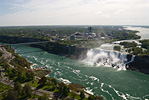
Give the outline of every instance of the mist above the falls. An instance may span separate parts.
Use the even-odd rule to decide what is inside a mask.
[[[89,65],[98,67],[101,66],[109,67],[118,68],[118,70],[126,70],[127,66],[128,68],[127,64],[131,62],[133,62],[134,58],[134,57],[133,55],[130,61],[128,61],[127,57],[127,53],[115,51],[113,50],[114,44],[104,44],[102,45],[98,48],[96,48],[88,50],[86,55],[87,55],[85,59],[83,61],[84,63]]]

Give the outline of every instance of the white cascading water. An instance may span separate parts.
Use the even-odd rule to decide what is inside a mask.
[[[130,61],[127,60],[127,54],[125,53],[120,53],[116,51],[112,50],[106,50],[99,48],[95,48],[97,49],[92,49],[88,50],[86,59],[85,59],[82,61],[90,65],[100,66],[104,66],[118,68],[118,70],[126,70],[126,64],[131,63],[129,62],[133,62],[134,58],[134,57],[133,55]]]

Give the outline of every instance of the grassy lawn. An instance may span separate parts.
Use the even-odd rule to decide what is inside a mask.
[[[29,85],[33,87],[38,87],[39,86],[38,81],[39,80],[36,80],[29,82]]]
[[[47,90],[49,89],[49,86],[44,86],[40,89]]]
[[[70,92],[68,96],[72,98],[74,97],[74,98],[79,100],[80,99],[81,99],[79,95],[74,92]]]
[[[41,88],[41,89],[53,92],[56,90],[56,86],[52,85],[54,86],[50,85],[52,86],[48,86],[46,85]]]
[[[35,72],[38,77],[42,77],[50,73],[50,71],[48,70],[35,70]]]
[[[33,98],[40,98],[40,96],[33,94],[32,94],[29,100],[35,99]],[[31,98],[32,98],[32,99],[31,99]]]
[[[52,88],[57,87],[54,85],[46,85],[40,88],[41,89],[54,92],[56,90]],[[38,81],[39,83],[39,80],[35,80],[30,82],[29,81],[29,85],[36,88],[37,87],[39,86]]]
[[[68,96],[72,98],[73,97],[78,100],[80,100],[81,99],[79,95],[74,92],[70,92]],[[89,100],[86,98],[82,99],[85,100]]]
[[[74,97],[76,98],[74,99],[79,99],[77,100],[81,99],[79,95],[78,95]]]

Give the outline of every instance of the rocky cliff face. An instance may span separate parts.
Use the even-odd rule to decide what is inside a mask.
[[[130,66],[126,69],[130,70],[133,70],[138,71],[144,73],[149,74],[149,56],[136,56],[133,62],[129,63],[128,66]],[[128,59],[130,59],[131,55],[128,55]]]
[[[79,48],[75,46],[73,46],[69,47],[68,45],[64,45],[56,42],[48,42],[50,43],[38,44],[32,44],[31,46],[40,48],[48,52],[59,55],[65,56],[69,56],[70,58],[77,59],[82,59],[86,57],[87,56],[85,56],[88,49],[86,48]],[[17,37],[1,36],[0,35],[0,40],[1,42],[13,44],[14,43],[34,42],[40,41],[44,41],[46,40],[38,39],[27,38]]]
[[[89,49],[85,48],[79,48],[75,46],[70,46],[61,44],[54,42],[49,42],[51,43],[43,44],[32,44],[31,46],[35,47],[40,48],[48,52],[62,56],[66,56],[71,58],[74,59],[82,59],[86,58],[87,50]]]

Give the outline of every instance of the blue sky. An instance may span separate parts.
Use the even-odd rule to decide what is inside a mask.
[[[0,26],[9,26],[30,25],[149,25],[149,12],[148,14],[149,6],[149,0],[0,0]]]

